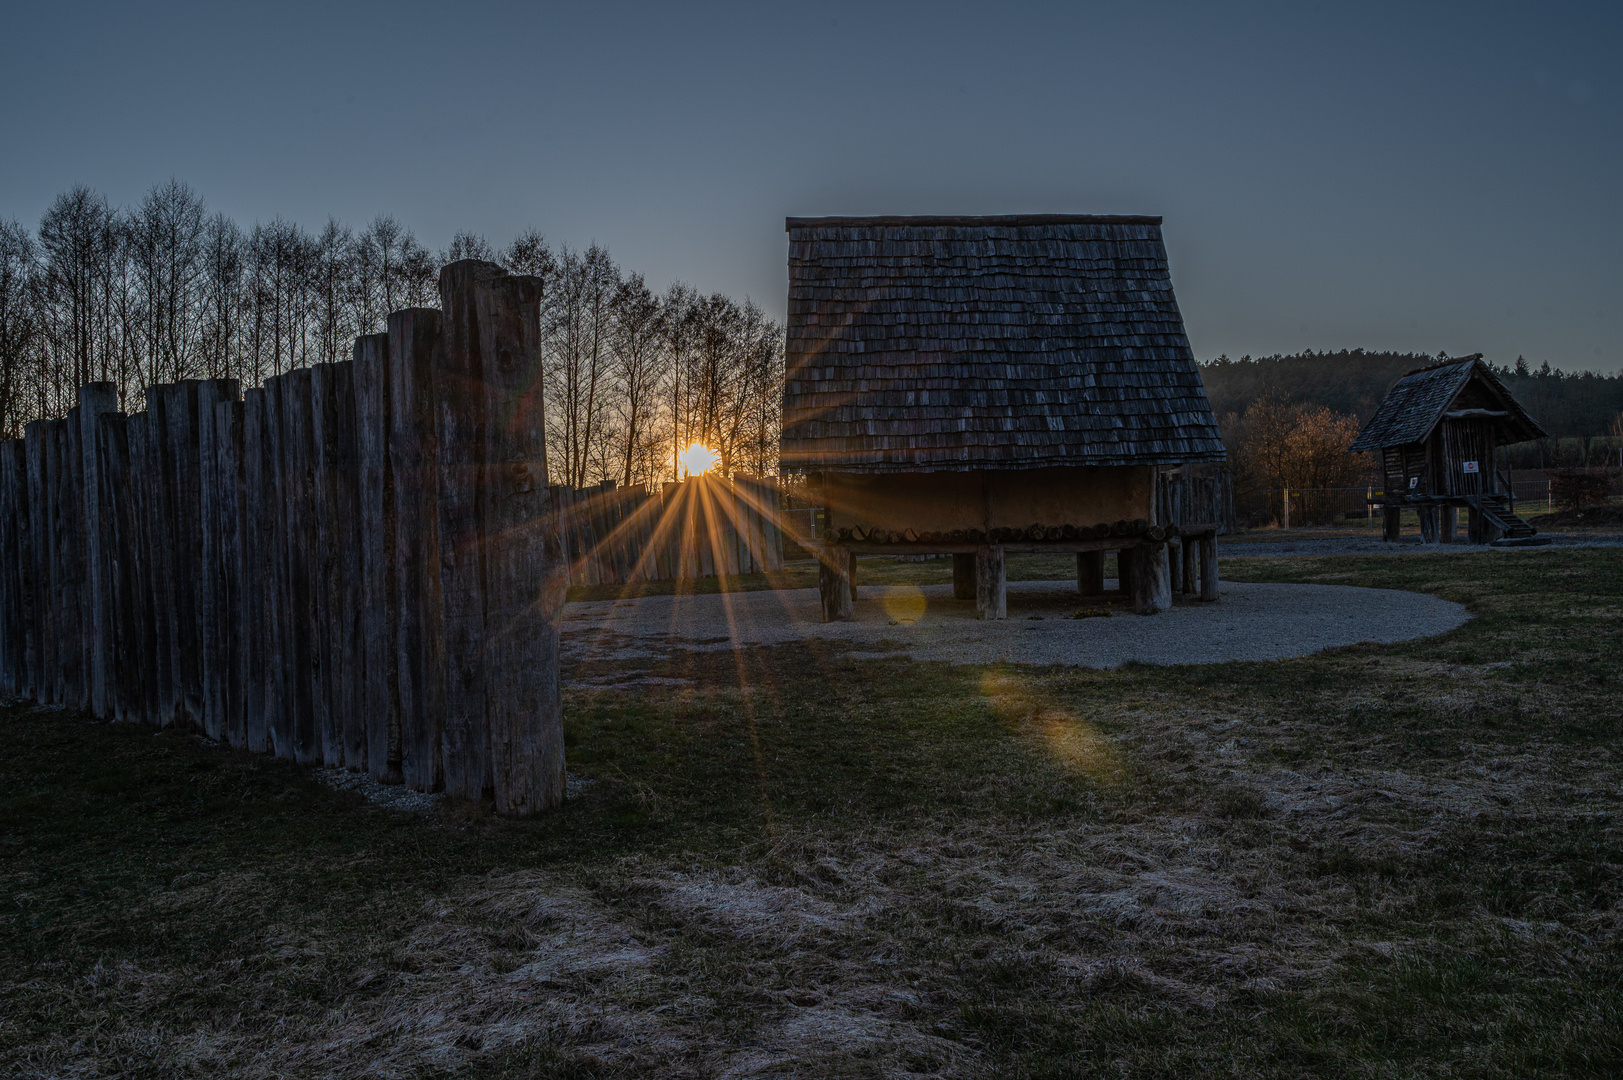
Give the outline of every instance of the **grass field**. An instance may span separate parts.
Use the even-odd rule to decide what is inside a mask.
[[[532,823],[505,822],[466,804],[408,815],[320,785],[306,769],[223,750],[187,733],[95,723],[65,712],[11,706],[0,713],[0,1071],[13,1076],[1103,1076],[1610,1077],[1623,1073],[1620,688],[1623,647],[1623,551],[1524,551],[1225,561],[1228,578],[1414,588],[1466,603],[1475,619],[1443,638],[1268,663],[1114,670],[955,668],[895,659],[854,661],[829,644],[675,656],[630,668],[566,670],[566,683],[622,679],[619,689],[566,690],[570,770],[595,782],[559,813]],[[947,581],[945,560],[864,567],[865,580]]]

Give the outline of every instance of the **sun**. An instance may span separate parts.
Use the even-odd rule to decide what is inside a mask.
[[[704,474],[716,466],[720,459],[719,454],[699,443],[695,442],[682,452],[679,458],[682,466],[690,476],[695,476]]]

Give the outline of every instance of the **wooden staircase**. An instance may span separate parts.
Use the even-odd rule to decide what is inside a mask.
[[[1486,523],[1498,529],[1505,540],[1524,540],[1536,536],[1537,530],[1518,516],[1512,508],[1510,496],[1496,493],[1467,496],[1465,501],[1479,513]]]

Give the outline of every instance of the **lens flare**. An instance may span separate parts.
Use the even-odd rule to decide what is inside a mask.
[[[915,622],[924,615],[926,608],[926,598],[919,587],[911,585],[896,585],[888,587],[883,599],[884,609],[889,617],[898,622]]]
[[[720,461],[719,454],[696,441],[680,454],[679,460],[684,470],[691,476],[704,475]]]

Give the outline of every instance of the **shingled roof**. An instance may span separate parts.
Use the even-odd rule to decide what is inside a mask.
[[[992,217],[790,218],[788,336],[781,461],[784,471],[900,472],[1222,461],[1224,450],[1173,295],[1158,217],[1036,215]]]
[[[1416,370],[1397,380],[1349,449],[1350,453],[1423,442],[1475,376],[1482,384],[1489,397],[1507,416],[1501,418],[1507,443],[1543,437],[1547,434],[1515,399],[1478,353],[1471,356]]]

